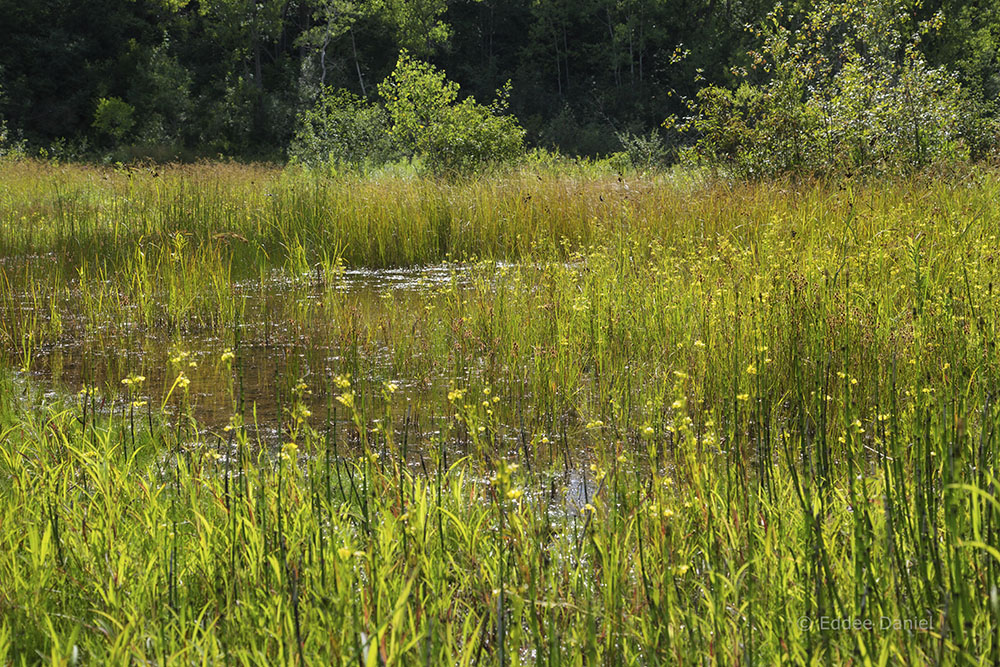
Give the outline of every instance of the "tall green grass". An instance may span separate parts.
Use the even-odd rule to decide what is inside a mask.
[[[0,656],[11,662],[362,662],[366,664],[987,663],[1000,661],[996,473],[997,403],[996,195],[1000,178],[989,169],[896,182],[728,184],[677,174],[625,182],[599,175],[523,174],[474,182],[325,179],[258,168],[206,166],[130,174],[24,163],[0,165],[4,234],[0,304],[6,364],[0,395],[0,605]],[[58,350],[77,345],[86,362],[86,389],[46,395]],[[410,273],[402,290],[343,268],[442,263],[445,269]]]

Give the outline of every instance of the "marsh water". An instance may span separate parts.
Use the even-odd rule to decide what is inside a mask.
[[[136,296],[137,288],[117,276],[104,274],[99,280],[65,272],[52,257],[34,257],[2,264],[2,334],[22,391],[52,405],[79,409],[86,398],[91,411],[129,416],[142,427],[148,419],[197,424],[201,440],[220,440],[236,413],[258,441],[276,451],[286,439],[294,401],[301,401],[310,414],[308,422],[322,440],[347,449],[357,446],[357,432],[346,409],[337,398],[336,378],[350,377],[351,387],[368,405],[368,428],[391,420],[395,443],[408,447],[407,462],[415,468],[425,465],[424,458],[442,452],[451,460],[474,452],[468,428],[454,424],[449,392],[457,387],[469,387],[469,401],[488,406],[492,419],[488,454],[558,468],[567,492],[580,505],[595,491],[587,481],[586,431],[569,416],[533,406],[529,396],[483,392],[499,379],[495,360],[480,359],[473,349],[456,357],[452,336],[435,337],[428,331],[446,331],[453,325],[444,311],[450,300],[488,295],[506,267],[494,265],[487,273],[459,263],[407,269],[338,269],[334,278],[311,272],[292,277],[282,267],[232,278],[221,295],[199,284],[181,322],[148,311]],[[176,302],[176,295],[157,294],[157,302]],[[177,382],[182,375],[188,384],[183,390]]]
[[[129,400],[147,400],[158,407],[181,371],[190,382],[188,393],[192,415],[206,430],[225,426],[239,403],[252,415],[254,411],[261,427],[277,429],[288,401],[285,390],[303,380],[309,387],[308,401],[316,414],[324,413],[332,378],[353,368],[380,369],[392,351],[374,344],[341,346],[334,332],[340,323],[327,319],[323,302],[334,294],[349,303],[347,312],[361,310],[367,305],[424,296],[441,285],[462,286],[462,267],[438,266],[418,269],[344,270],[333,286],[307,280],[293,281],[276,271],[263,280],[235,281],[231,291],[242,315],[234,322],[182,327],[146,326],[136,317],[99,321],[85,313],[79,290],[71,287],[58,298],[59,335],[38,336],[33,345],[26,375],[55,398],[89,388],[104,397],[107,410],[115,398],[123,399],[125,391],[120,381],[131,375],[145,378]],[[448,382],[446,377],[425,377],[420,382],[384,375],[381,380],[396,383],[411,400],[430,399]],[[28,314],[51,323],[53,311],[46,302],[41,309],[24,290],[16,306],[25,320]],[[232,361],[224,361],[226,351],[234,353]],[[358,379],[372,382],[380,378],[370,376]]]

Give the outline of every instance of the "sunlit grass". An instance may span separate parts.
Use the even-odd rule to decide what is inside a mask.
[[[6,360],[0,407],[0,605],[0,655],[11,661],[302,662],[363,661],[367,664],[932,663],[985,663],[1000,659],[996,479],[997,174],[986,169],[892,182],[735,184],[679,173],[623,180],[600,173],[523,173],[468,182],[317,176],[258,167],[206,165],[120,172],[29,162],[0,164],[0,340]],[[404,285],[351,268],[437,265],[405,275]],[[830,629],[846,620],[862,630]]]

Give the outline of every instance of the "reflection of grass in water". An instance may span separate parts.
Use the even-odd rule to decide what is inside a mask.
[[[715,654],[720,662],[893,661],[997,661],[1000,611],[989,595],[996,582],[996,343],[995,175],[984,170],[940,183],[913,180],[840,190],[823,184],[695,185],[664,180],[617,189],[614,181],[522,176],[471,183],[322,181],[255,168],[196,167],[128,176],[31,164],[2,165],[10,209],[36,223],[5,238],[5,253],[55,252],[54,259],[3,259],[0,332],[15,367],[19,341],[31,334],[35,383],[57,363],[52,347],[83,340],[78,372],[62,360],[65,381],[101,385],[103,404],[92,394],[42,407],[38,395],[14,401],[9,377],[0,392],[1,588],[9,612],[0,619],[0,654],[91,658],[102,661],[220,659],[271,662],[316,655],[395,663],[570,659],[577,662],[691,662]],[[930,632],[822,632],[824,619],[926,619]],[[392,288],[398,274],[357,274],[358,267],[444,261],[466,260]],[[218,397],[212,419],[183,420],[209,398]],[[255,438],[254,421],[279,429],[268,442]]]

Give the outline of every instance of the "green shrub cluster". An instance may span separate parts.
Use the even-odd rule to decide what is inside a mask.
[[[370,104],[345,91],[326,91],[312,108],[303,113],[291,149],[293,158],[308,164],[383,164],[403,156],[415,159],[423,169],[435,174],[465,174],[516,161],[524,156],[524,131],[513,116],[507,114],[510,83],[504,85],[491,105],[480,104],[471,96],[459,101],[459,85],[447,79],[443,71],[402,51],[394,70],[378,87],[385,106]]]
[[[117,97],[99,98],[94,116],[93,126],[103,135],[117,141],[122,141],[134,127],[135,123],[134,115],[135,111],[134,107]]]
[[[669,161],[670,154],[663,137],[655,129],[647,134],[640,134],[629,131],[617,132],[616,136],[623,149],[609,156],[608,161],[613,168],[620,173],[629,169],[650,170],[666,166]]]
[[[793,172],[819,173],[910,169],[937,162],[968,158],[988,144],[988,125],[983,107],[962,87],[956,75],[942,67],[931,67],[918,48],[923,37],[939,28],[944,18],[939,14],[926,21],[915,21],[910,0],[879,0],[875,2],[823,0],[801,17],[786,16],[779,4],[757,36],[762,48],[749,53],[750,67],[734,70],[742,82],[733,89],[712,85],[701,89],[691,105],[693,112],[686,125],[698,138],[688,157],[703,164],[726,168],[741,176],[760,177]]]
[[[322,93],[314,106],[305,110],[299,117],[298,128],[290,148],[290,157],[294,160],[310,166],[329,164],[340,166],[348,165],[383,164],[397,158],[400,152],[389,132],[389,119],[384,109],[377,105],[370,104],[346,90],[327,88]]]
[[[524,154],[524,132],[514,117],[507,114],[510,86],[509,81],[499,92],[491,105],[481,105],[471,96],[458,102],[459,85],[446,78],[445,74],[430,64],[414,59],[405,51],[400,54],[395,69],[378,88],[392,122],[392,134],[408,154],[421,157],[426,168],[435,173],[466,173],[494,165],[512,162]]]

